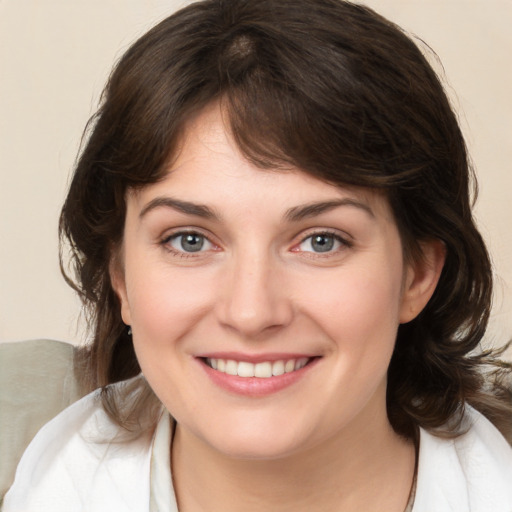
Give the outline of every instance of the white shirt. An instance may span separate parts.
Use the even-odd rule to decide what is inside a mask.
[[[3,512],[178,512],[172,484],[170,449],[172,423],[168,413],[163,413],[157,425],[136,438],[131,437],[111,420],[102,408],[99,392],[96,391],[71,406],[42,428],[27,449],[18,466],[14,483],[4,499]],[[412,512],[512,512],[512,448],[490,422],[471,407],[467,407],[466,420],[470,426],[467,433],[455,439],[449,440],[438,438],[421,429],[416,495]]]

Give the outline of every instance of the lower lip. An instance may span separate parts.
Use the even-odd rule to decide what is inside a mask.
[[[302,368],[298,370],[280,375],[267,378],[233,376],[213,369],[209,366],[200,358],[199,362],[208,376],[216,385],[225,390],[235,394],[247,396],[253,396],[257,397],[271,395],[291,386],[303,378],[317,362],[319,358],[315,358]]]

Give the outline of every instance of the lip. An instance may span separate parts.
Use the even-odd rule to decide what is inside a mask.
[[[276,353],[252,354],[248,354],[237,352],[226,352],[211,352],[198,354],[194,357],[204,359],[230,359],[239,362],[249,362],[255,364],[268,361],[273,362],[280,360],[284,360],[306,358],[314,358],[319,356],[317,354],[299,353]]]
[[[195,357],[202,369],[215,385],[233,394],[251,397],[261,397],[274,394],[291,386],[302,380],[317,363],[321,357],[302,354],[279,353],[251,355],[247,354],[224,352],[220,353],[216,352]],[[265,378],[253,377],[243,377],[231,375],[215,370],[206,364],[205,358],[222,359],[231,359],[241,363],[243,361],[255,364],[259,362],[306,358],[306,357],[311,359],[305,367],[285,374]]]

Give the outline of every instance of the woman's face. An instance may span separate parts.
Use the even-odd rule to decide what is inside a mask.
[[[354,432],[367,431],[387,425],[385,401],[386,375],[399,323],[412,319],[428,298],[418,301],[417,285],[426,273],[404,265],[399,234],[387,201],[372,191],[331,186],[298,170],[265,172],[243,159],[224,127],[220,109],[211,107],[189,122],[180,152],[164,180],[128,195],[121,268],[113,271],[114,286],[121,299],[123,320],[132,327],[134,344],[142,371],[152,388],[178,422],[179,428],[197,441],[230,456],[250,458],[283,457]]]

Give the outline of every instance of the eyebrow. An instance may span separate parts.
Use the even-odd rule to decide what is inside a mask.
[[[362,210],[367,213],[370,217],[375,218],[375,214],[369,206],[363,202],[358,201],[350,198],[342,198],[344,199],[337,200],[318,202],[302,205],[291,208],[286,212],[285,217],[288,221],[296,222],[308,218],[314,217],[339,207],[344,206],[354,207]]]
[[[142,218],[151,211],[161,207],[170,208],[182,213],[208,219],[218,219],[219,217],[208,206],[181,200],[169,197],[157,197],[144,206],[139,215],[139,218]]]
[[[342,206],[348,206],[358,208],[367,213],[370,217],[374,218],[375,216],[371,208],[365,203],[349,198],[342,198],[344,199],[310,203],[289,208],[284,216],[286,220],[294,222],[313,217]],[[139,215],[141,219],[152,210],[163,207],[170,208],[182,213],[208,219],[219,220],[219,217],[212,209],[205,205],[176,199],[169,197],[157,197],[144,206]]]

